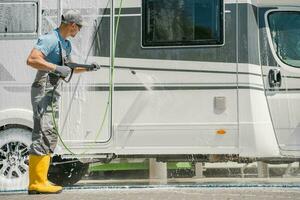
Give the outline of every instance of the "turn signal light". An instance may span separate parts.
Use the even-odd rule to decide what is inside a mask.
[[[226,131],[222,129],[218,130],[215,132],[220,135],[222,135],[226,134]]]

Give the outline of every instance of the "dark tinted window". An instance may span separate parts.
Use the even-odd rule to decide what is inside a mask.
[[[300,68],[300,11],[275,11],[277,12],[272,12],[268,15],[268,19],[270,30],[274,48],[278,56],[284,63],[295,67]]]
[[[143,34],[142,38],[143,46],[166,46],[189,45],[198,45],[223,44],[223,0],[143,0]]]

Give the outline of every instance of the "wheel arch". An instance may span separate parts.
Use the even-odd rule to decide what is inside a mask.
[[[0,131],[9,128],[22,128],[30,130],[34,129],[33,128],[33,124],[32,111],[31,111],[24,109],[6,109],[8,110],[4,110],[0,111]]]

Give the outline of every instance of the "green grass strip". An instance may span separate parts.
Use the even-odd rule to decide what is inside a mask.
[[[149,164],[147,160],[146,162],[132,163],[117,163],[99,164],[94,164],[90,165],[89,171],[91,172],[102,171],[112,171],[131,170],[148,170],[149,168]],[[191,163],[187,162],[169,162],[171,163],[167,163],[167,169],[175,170],[178,169],[191,169],[192,167]]]

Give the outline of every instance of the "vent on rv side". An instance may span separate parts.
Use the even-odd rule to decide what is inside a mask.
[[[214,97],[214,110],[215,114],[219,114],[223,113],[226,109],[226,97]]]

